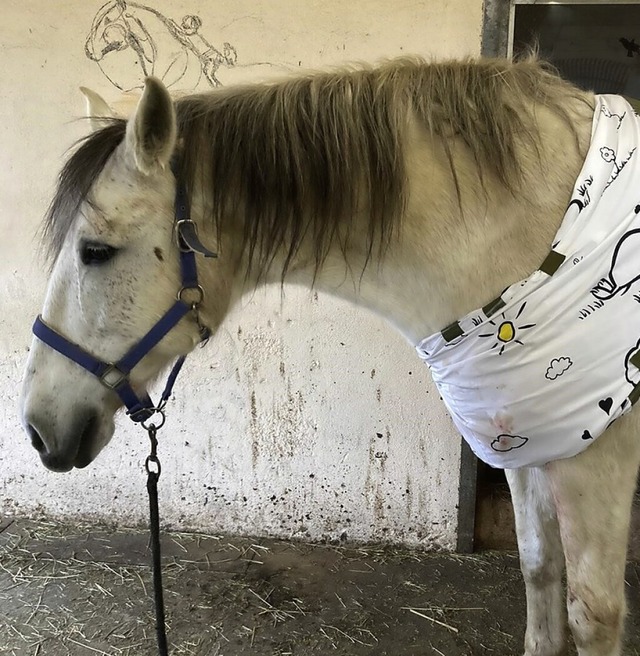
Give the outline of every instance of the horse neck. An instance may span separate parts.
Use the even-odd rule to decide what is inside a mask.
[[[316,269],[311,246],[304,244],[285,277],[284,282],[311,287],[369,309],[389,321],[413,344],[462,316],[496,298],[505,287],[522,279],[538,268],[547,254],[566,209],[574,183],[588,147],[592,112],[587,103],[574,101],[570,109],[574,122],[574,131],[545,109],[538,112],[539,146],[537,154],[532,154],[530,144],[523,144],[518,155],[523,166],[523,174],[517,190],[506,188],[485,171],[481,177],[462,142],[453,140],[449,142],[457,173],[459,196],[442,141],[433,139],[416,126],[410,126],[405,153],[409,182],[406,210],[399,225],[399,233],[381,257],[369,259],[366,238],[368,217],[355,216],[350,228],[351,240],[346,244],[334,243],[321,267]],[[249,287],[264,282],[281,283],[284,258],[277,254],[270,269],[259,281],[249,277]]]

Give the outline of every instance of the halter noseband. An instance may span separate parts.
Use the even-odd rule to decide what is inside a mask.
[[[127,413],[134,422],[144,422],[162,407],[171,394],[172,388],[186,356],[179,357],[172,369],[159,404],[155,405],[147,393],[138,396],[133,389],[129,378],[132,370],[185,315],[192,311],[199,328],[201,342],[209,338],[210,330],[200,322],[198,309],[204,298],[204,291],[198,281],[196,260],[195,256],[197,252],[207,257],[216,258],[217,254],[206,248],[199,240],[195,224],[190,217],[189,203],[185,185],[177,176],[177,168],[173,161],[172,169],[176,178],[175,217],[174,227],[180,254],[181,286],[174,304],[156,323],[121,359],[114,363],[106,362],[88,352],[46,324],[40,315],[36,318],[32,332],[46,344],[96,376],[104,386],[117,393],[127,409]],[[187,298],[196,296],[192,301]]]

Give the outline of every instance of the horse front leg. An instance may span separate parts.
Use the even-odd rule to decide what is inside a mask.
[[[564,560],[554,501],[546,472],[538,467],[505,471],[513,502],[521,568],[525,584],[527,607],[527,624],[525,636],[525,656],[562,656],[567,653],[566,630],[567,622],[562,579]]]
[[[640,457],[637,411],[620,419],[584,452],[573,458],[556,461],[545,466],[555,501],[567,568],[567,600],[569,624],[580,656],[621,656],[623,628],[626,607],[624,581],[630,516]]]

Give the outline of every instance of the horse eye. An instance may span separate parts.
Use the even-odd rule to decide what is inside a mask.
[[[81,260],[84,265],[93,265],[105,263],[114,257],[118,249],[114,247],[104,244],[92,242],[86,242],[82,244],[80,254]]]

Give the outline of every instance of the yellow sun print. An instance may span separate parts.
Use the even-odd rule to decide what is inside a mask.
[[[500,326],[498,330],[497,336],[500,341],[507,343],[515,338],[515,329],[513,323],[510,321],[504,321]]]
[[[489,320],[489,324],[498,328],[494,331],[490,333],[479,334],[480,338],[494,337],[497,341],[490,347],[493,349],[500,345],[499,355],[502,355],[507,345],[513,342],[522,345],[523,343],[517,336],[519,332],[533,327],[537,324],[528,324],[518,325],[518,320],[524,310],[526,305],[526,300],[520,307],[514,319],[507,319],[504,312],[501,313],[502,321],[498,322],[493,320]]]

